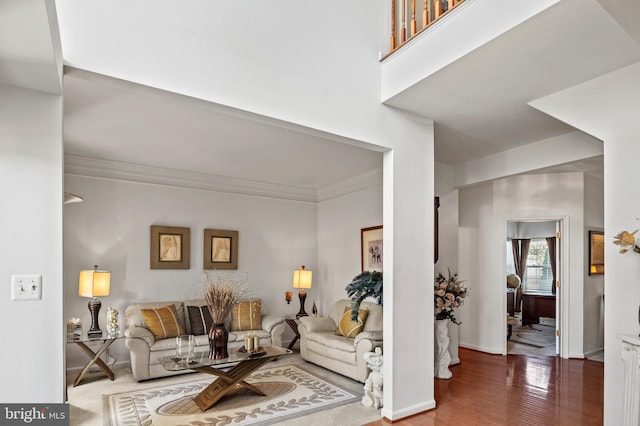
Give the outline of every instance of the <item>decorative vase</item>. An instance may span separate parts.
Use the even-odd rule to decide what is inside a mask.
[[[119,329],[118,318],[119,312],[111,307],[108,307],[107,314],[107,332],[109,336],[119,336]]]
[[[449,369],[449,365],[451,361],[451,356],[449,350],[450,340],[448,332],[448,319],[441,320],[435,320],[435,354],[434,375],[436,378],[447,379],[451,378],[452,374]]]
[[[228,346],[228,332],[224,324],[216,324],[211,327],[208,334],[210,350],[209,355],[209,359],[222,359],[229,358],[227,344]]]

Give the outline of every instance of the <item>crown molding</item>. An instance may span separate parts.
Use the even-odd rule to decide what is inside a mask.
[[[317,195],[314,189],[268,183],[242,179],[156,167],[84,157],[65,155],[65,175],[74,175],[135,182],[212,191],[307,202],[317,202]]]
[[[325,201],[345,195],[377,186],[383,186],[383,170],[380,168],[350,178],[338,184],[332,185],[318,189],[317,194],[317,201],[320,202]]]
[[[122,162],[69,155],[65,155],[64,174],[71,176],[82,176],[186,188],[253,196],[316,203],[345,195],[372,187],[382,185],[382,170],[378,169],[350,178],[343,182],[316,190],[312,189],[206,174]]]

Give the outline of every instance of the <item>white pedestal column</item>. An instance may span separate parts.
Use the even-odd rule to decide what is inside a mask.
[[[623,402],[623,419],[622,426],[636,426],[640,424],[640,337],[632,335],[619,335],[618,337],[622,342],[622,352],[621,356],[624,362],[625,370]]]

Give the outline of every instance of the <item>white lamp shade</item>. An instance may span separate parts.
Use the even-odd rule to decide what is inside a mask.
[[[305,270],[303,265],[300,270],[295,270],[293,276],[293,288],[308,289],[312,287],[312,271]]]
[[[84,270],[80,272],[79,281],[79,295],[83,297],[88,297],[109,296],[110,290],[110,272],[95,270]]]

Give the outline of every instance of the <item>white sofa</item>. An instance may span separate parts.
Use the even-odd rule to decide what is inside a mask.
[[[365,309],[369,311],[363,330],[352,339],[335,334],[346,307],[350,307],[352,302],[348,299],[343,299],[336,302],[331,308],[327,317],[301,317],[299,326],[300,340],[300,354],[303,359],[358,381],[364,383],[369,373],[367,363],[364,359],[364,353],[373,351],[377,347],[383,347],[383,313],[382,306],[375,303],[367,302],[362,303],[360,309]]]
[[[159,308],[171,304],[175,305],[178,318],[183,327],[186,334],[192,334],[187,306],[206,306],[206,300],[190,300],[188,301],[179,301],[140,303],[129,305],[125,311],[126,328],[125,333],[125,345],[130,351],[131,368],[134,378],[138,381],[190,372],[190,370],[180,371],[168,371],[159,362],[160,357],[174,355],[176,347],[176,341],[175,337],[157,340],[148,328],[139,309]],[[258,330],[238,331],[231,331],[230,322],[227,328],[229,332],[229,340],[228,347],[229,351],[237,349],[244,345],[244,337],[249,334],[259,336],[261,346],[282,346],[282,335],[285,329],[285,324],[282,317],[266,315],[262,306],[262,329]],[[209,351],[208,334],[195,336],[196,352]]]

